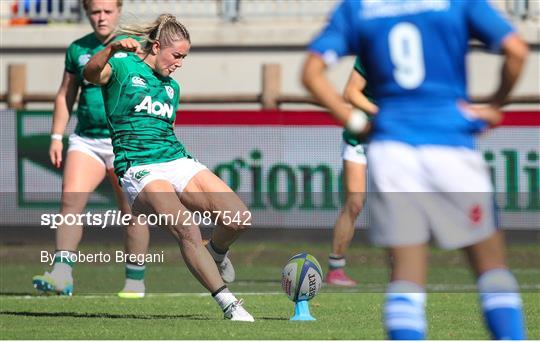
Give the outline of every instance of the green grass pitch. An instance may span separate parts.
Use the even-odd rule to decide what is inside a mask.
[[[245,306],[257,320],[253,324],[223,320],[222,314],[213,300],[191,276],[181,260],[179,252],[174,246],[152,246],[152,252],[164,250],[166,262],[147,266],[146,288],[150,292],[145,299],[131,300],[117,298],[115,294],[123,285],[123,264],[88,264],[75,265],[75,295],[71,298],[36,295],[31,286],[31,277],[46,270],[47,266],[39,263],[39,249],[51,250],[53,246],[2,246],[0,276],[0,335],[2,339],[238,339],[246,340],[281,339],[317,340],[322,339],[385,339],[381,321],[381,313],[384,287],[388,277],[385,256],[381,250],[360,246],[353,246],[349,254],[348,270],[352,276],[361,282],[357,289],[344,289],[326,286],[310,303],[311,313],[318,320],[314,322],[290,322],[294,306],[280,290],[280,273],[282,265],[295,253],[305,251],[314,254],[325,268],[328,244],[310,243],[303,244],[260,242],[249,242],[236,245],[232,257],[237,269],[237,281],[230,285],[231,290],[245,299]],[[460,253],[433,249],[431,257],[427,314],[429,323],[428,339],[489,339],[483,324],[474,287],[474,280]],[[523,297],[529,339],[540,339],[540,259],[537,245],[512,246],[509,251],[510,263],[523,289]],[[113,251],[121,246],[84,246],[85,251]]]

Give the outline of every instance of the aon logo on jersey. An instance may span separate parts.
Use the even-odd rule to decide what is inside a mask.
[[[140,112],[145,111],[149,114],[152,114],[160,116],[166,116],[170,119],[173,114],[173,108],[170,104],[166,103],[162,103],[158,101],[153,102],[151,96],[146,96],[143,100],[139,105],[135,106],[135,112]]]

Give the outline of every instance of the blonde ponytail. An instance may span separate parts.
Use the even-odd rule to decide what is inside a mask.
[[[161,14],[152,24],[142,24],[122,25],[117,33],[118,34],[122,34],[141,37],[140,38],[145,51],[149,51],[154,42],[159,41],[164,46],[170,46],[175,41],[186,40],[191,44],[189,33],[184,25],[178,21],[174,15],[170,14]]]

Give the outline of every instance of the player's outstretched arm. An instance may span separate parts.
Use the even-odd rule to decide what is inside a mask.
[[[104,49],[93,56],[86,65],[83,72],[84,78],[89,82],[100,85],[104,85],[108,83],[111,73],[111,68],[107,61],[117,52],[121,51],[132,52],[141,52],[141,46],[139,42],[131,37],[117,41],[113,42]]]
[[[365,114],[357,110],[352,109],[337,92],[328,79],[326,75],[326,71],[327,67],[323,59],[318,54],[310,53],[305,61],[302,73],[302,83],[306,88],[322,106],[326,107],[334,118],[349,129],[352,133],[364,133],[370,128]]]

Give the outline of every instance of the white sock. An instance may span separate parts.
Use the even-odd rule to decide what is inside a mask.
[[[330,252],[328,260],[329,266],[329,267],[331,270],[343,268],[346,266],[346,260],[344,256],[337,255]]]
[[[224,310],[232,304],[233,302],[237,301],[237,299],[230,291],[227,287],[224,287],[216,293],[211,294],[222,310]]]
[[[124,289],[124,291],[128,291],[140,293],[144,293],[145,291],[145,287],[144,280],[143,280],[126,279]]]
[[[58,260],[67,258],[75,255],[75,253],[68,251],[57,251],[55,254],[55,262],[52,270],[50,273],[53,278],[64,280],[68,280],[72,279],[72,266],[66,262],[58,261]]]

